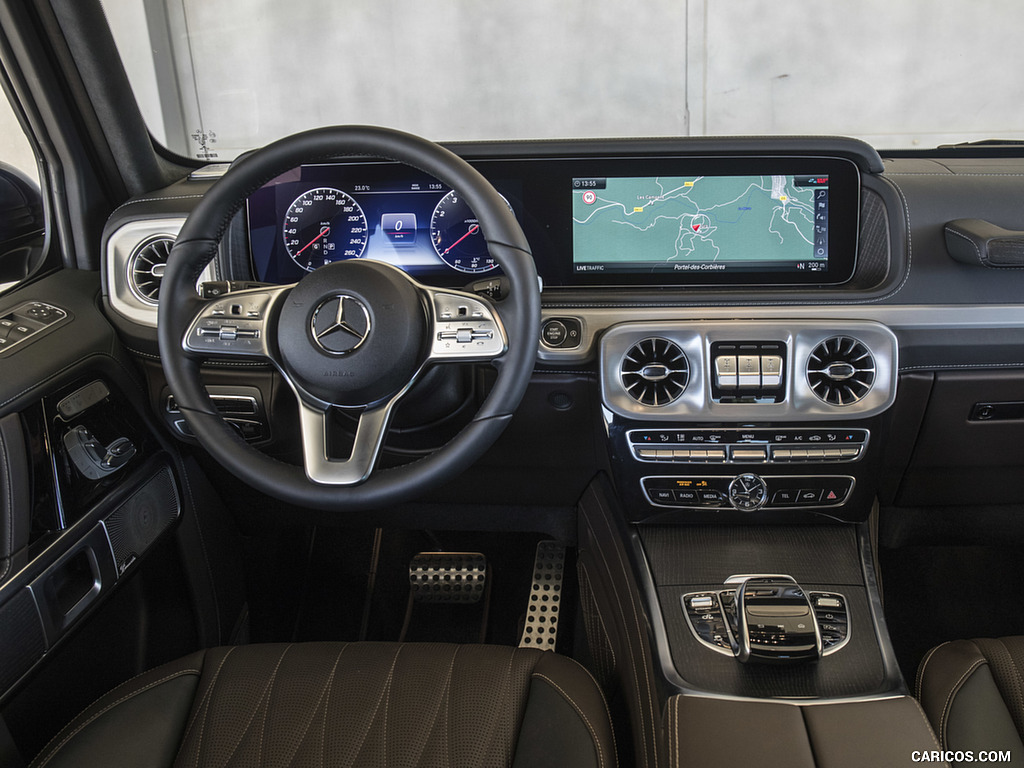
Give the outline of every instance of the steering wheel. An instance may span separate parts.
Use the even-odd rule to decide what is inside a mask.
[[[539,283],[526,238],[504,200],[476,170],[445,148],[410,134],[376,127],[348,126],[316,129],[277,141],[235,163],[207,192],[186,221],[171,252],[160,293],[158,336],[162,364],[177,404],[199,442],[228,470],[259,491],[298,505],[327,510],[368,509],[407,500],[458,475],[495,441],[511,418],[526,389],[534,364],[540,317]],[[200,299],[195,286],[234,216],[261,185],[301,164],[358,157],[397,161],[427,173],[460,192],[478,217],[489,251],[510,281],[508,297],[492,302],[472,293],[424,286],[389,264],[356,258],[327,264],[292,285],[263,287],[209,300]],[[490,361],[498,370],[494,386],[471,421],[450,442],[428,456],[396,468],[380,469],[375,466],[395,407],[424,371],[437,364]],[[212,358],[267,362],[277,368],[298,398],[303,467],[284,463],[253,448],[220,416],[200,380],[200,362]],[[330,456],[328,428],[331,408],[343,408],[359,415],[353,447],[347,459]]]

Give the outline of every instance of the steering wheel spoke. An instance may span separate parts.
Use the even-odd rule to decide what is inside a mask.
[[[463,362],[492,360],[504,354],[509,346],[503,323],[493,304],[473,294],[461,291],[423,287],[431,314],[429,360],[433,362],[454,361]]]
[[[304,466],[307,477],[314,482],[324,485],[339,486],[352,486],[363,482],[370,476],[384,440],[392,412],[400,397],[396,397],[384,404],[365,409],[360,415],[350,456],[346,459],[332,459],[328,446],[328,421],[330,409],[308,404],[299,398],[300,424]]]
[[[276,306],[294,285],[254,289],[230,293],[216,299],[202,301],[183,339],[184,350],[197,356],[225,356],[251,358],[274,361],[275,340],[274,324],[270,321]]]

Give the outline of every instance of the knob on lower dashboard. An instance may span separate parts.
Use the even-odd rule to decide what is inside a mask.
[[[767,503],[769,495],[767,485],[763,479],[754,473],[744,473],[733,479],[728,486],[728,499],[734,508],[743,512],[751,512],[759,509]]]

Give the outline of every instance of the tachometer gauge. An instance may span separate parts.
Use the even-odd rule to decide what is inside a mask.
[[[304,193],[291,203],[285,215],[283,231],[284,244],[291,259],[299,266],[308,271],[336,261],[360,257],[365,250],[368,234],[367,220],[361,208],[351,196],[344,192],[333,188],[317,188]]]
[[[443,197],[434,209],[430,224],[430,235],[433,246],[438,255],[443,261],[454,269],[466,273],[481,273],[494,269],[497,265],[489,253],[478,220],[460,194],[453,190]]]

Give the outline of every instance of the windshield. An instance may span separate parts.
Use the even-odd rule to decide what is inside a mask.
[[[222,162],[282,136],[311,127],[350,123],[387,125],[441,141],[652,136],[834,134],[859,137],[880,148],[910,148],[995,138],[1024,140],[1024,100],[1018,98],[1019,73],[1024,71],[1024,49],[1016,40],[1024,15],[1024,5],[993,0],[970,3],[970,19],[963,19],[964,4],[947,0],[862,0],[857,3],[825,3],[815,0],[648,1],[644,3],[448,0],[104,0],[105,9],[136,95],[154,138],[179,155]]]

